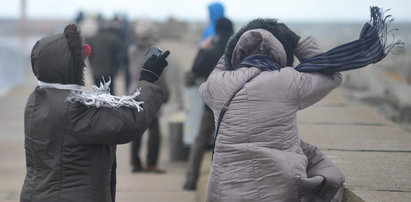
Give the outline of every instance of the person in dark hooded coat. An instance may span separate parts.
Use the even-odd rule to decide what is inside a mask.
[[[217,34],[213,41],[207,41],[203,43],[193,63],[192,69],[192,73],[196,79],[201,81],[206,80],[209,75],[213,70],[218,61],[224,53],[227,42],[234,31],[232,23],[228,18],[222,17],[216,22],[216,32]],[[206,105],[204,105],[198,133],[190,149],[189,162],[188,169],[186,175],[186,181],[182,188],[186,190],[195,190],[199,175],[200,168],[203,155],[212,139],[214,128],[214,116],[212,110]]]
[[[122,144],[127,143],[143,133],[156,115],[164,98],[162,90],[153,83],[167,65],[166,58],[170,52],[166,51],[162,56],[152,58],[145,63],[142,71],[141,80],[136,87],[137,91],[130,96],[113,96],[109,94],[108,83],[99,87],[94,86],[94,91],[88,93],[82,89],[84,83],[83,78],[84,60],[90,51],[89,46],[83,44],[79,31],[75,25],[68,25],[65,29],[63,34],[58,34],[46,37],[38,41],[33,48],[31,54],[31,63],[33,71],[38,80],[38,84],[27,100],[24,119],[26,163],[27,172],[19,200],[23,202],[70,201],[87,201],[110,202],[115,201],[115,167],[116,144]]]
[[[111,79],[110,88],[112,94],[115,94],[114,82],[119,69],[122,55],[122,46],[123,44],[116,28],[102,25],[96,35],[86,39],[86,42],[92,46],[93,50],[90,54],[89,59],[90,67],[94,82],[95,85],[99,85],[103,80]]]

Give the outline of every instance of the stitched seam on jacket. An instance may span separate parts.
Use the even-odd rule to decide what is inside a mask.
[[[294,83],[296,88],[297,96],[297,109],[300,110],[301,106],[300,108],[301,98],[301,94],[299,86],[303,75],[301,74],[303,73],[300,73],[298,78],[295,78],[294,76],[292,83]]]
[[[66,105],[65,113],[66,117],[66,121],[65,130],[64,129],[63,134],[62,141],[60,147],[60,173],[59,194],[59,201],[61,201],[62,184],[63,182],[63,160],[64,144],[66,135],[68,131],[69,119],[69,113],[68,115],[69,108],[71,104],[70,103]]]
[[[34,169],[33,176],[33,181],[31,181],[31,185],[30,200],[31,201],[33,197],[34,191],[35,186],[34,186],[37,175],[37,161],[35,153],[37,152],[34,152],[33,155],[34,159],[33,160],[33,165]],[[29,121],[30,121],[29,126],[29,133],[31,136],[32,124],[33,117],[34,111],[34,107],[36,106],[37,98],[37,93],[39,92],[35,91],[38,89],[35,89],[34,92],[34,103],[32,107],[31,108],[31,113]],[[33,146],[33,144],[30,145]]]
[[[92,189],[94,188],[93,178],[94,168],[94,155],[92,155],[92,150],[89,148],[92,146],[88,145],[89,154],[91,159],[90,172],[90,193],[92,193],[91,198],[91,202],[95,201],[94,200],[94,196],[96,196],[96,192],[95,194],[94,191],[96,189]]]
[[[217,190],[218,192],[218,198],[219,202],[223,201],[222,200],[221,197],[222,197],[220,186],[221,188],[221,182],[220,175],[222,170],[225,170],[224,156],[222,154],[221,157],[221,161],[223,164],[219,170],[221,170],[217,173],[216,173],[218,177],[217,176],[218,181],[217,185],[218,184]],[[216,147],[217,142],[217,138],[216,141],[216,142],[214,146]],[[214,164],[214,162],[211,163]],[[221,139],[221,136],[220,137]]]
[[[283,152],[282,150],[281,152],[286,160],[288,165],[288,170],[290,174],[291,172],[291,178],[293,182],[294,188],[295,186],[295,191],[297,195],[298,199],[300,199],[300,194],[298,190],[299,190],[298,187],[294,173],[292,170],[291,164],[290,164],[289,160],[285,154],[284,150]]]
[[[251,158],[253,172],[253,177],[256,184],[256,188],[259,200],[260,201],[262,201],[261,197],[261,193],[259,189],[259,185],[260,185],[257,180],[256,175],[256,170],[254,162],[254,155],[252,155]],[[250,151],[251,151],[249,146],[250,142],[250,122],[248,117],[247,120],[247,152],[250,153]],[[244,84],[244,90],[246,91],[247,101],[247,112],[249,118],[250,116],[250,107],[249,102],[250,104],[248,91],[247,87],[247,83],[245,86]]]

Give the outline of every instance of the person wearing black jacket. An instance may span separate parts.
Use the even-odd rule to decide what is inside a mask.
[[[228,40],[233,33],[233,27],[232,22],[228,19],[223,17],[217,21],[215,29],[217,34],[215,38],[209,38],[202,43],[192,66],[192,72],[195,78],[202,80],[205,80],[213,70],[218,61],[223,54]],[[214,130],[214,114],[208,106],[204,105],[203,115],[202,113],[200,128],[198,134],[193,143],[190,150],[188,170],[186,174],[186,181],[183,187],[186,190],[195,190],[199,174],[199,170],[201,165],[201,162],[204,152],[209,144]]]
[[[103,25],[99,30],[96,35],[86,39],[86,41],[93,49],[88,58],[89,60],[91,72],[93,76],[94,84],[98,85],[104,80],[106,81],[111,80],[110,86],[111,94],[115,94],[115,89],[114,85],[116,76],[120,67],[120,60],[122,52],[122,42],[118,33],[114,27],[110,27],[107,25]]]
[[[50,36],[43,38],[36,43],[31,52],[31,63],[33,72],[38,80],[38,85],[28,98],[25,110],[24,122],[26,165],[27,172],[20,196],[20,202],[71,201],[86,201],[115,202],[116,166],[116,145],[126,143],[143,134],[147,127],[156,116],[164,98],[164,94],[159,86],[153,84],[167,65],[166,57],[171,52],[167,51],[157,57],[153,57],[146,62],[142,68],[140,81],[136,86],[136,91],[130,96],[116,96],[110,95],[109,84],[93,87],[93,91],[89,92],[84,91],[84,60],[90,52],[90,46],[83,44],[77,26],[73,24],[66,27],[63,33]]]

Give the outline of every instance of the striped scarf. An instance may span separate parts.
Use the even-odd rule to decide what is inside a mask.
[[[364,25],[362,29],[358,40],[353,41],[336,47],[326,52],[307,59],[302,61],[295,69],[301,72],[318,72],[329,73],[345,71],[361,68],[373,63],[376,63],[383,59],[396,46],[401,46],[403,43],[399,41],[393,42],[388,42],[387,36],[390,32],[397,31],[397,29],[389,30],[389,25],[394,21],[390,14],[384,18],[384,14],[379,7],[371,7],[371,20]],[[254,66],[263,70],[278,70],[278,65],[273,65],[274,61],[269,57],[262,55],[250,55],[242,60],[239,67],[254,65]]]

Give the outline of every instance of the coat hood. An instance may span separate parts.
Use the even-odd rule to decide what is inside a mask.
[[[218,20],[222,17],[224,17],[224,8],[222,4],[218,3],[213,3],[208,6],[208,7],[210,22],[204,30],[201,37],[201,41],[204,41],[206,38],[215,36],[215,26]]]
[[[237,67],[244,58],[248,56],[256,54],[260,54],[265,55],[270,57],[282,67],[285,67],[287,64],[287,58],[285,50],[281,42],[272,34],[268,31],[264,29],[252,29],[242,34],[234,49],[232,54],[231,63],[233,67]]]
[[[33,72],[39,81],[50,83],[69,84],[73,84],[84,85],[84,77],[83,72],[85,64],[84,63],[84,54],[82,48],[82,41],[80,34],[75,25],[68,25],[65,29],[64,33],[60,34],[57,34],[43,38],[36,43],[33,48],[31,54],[31,63]]]

